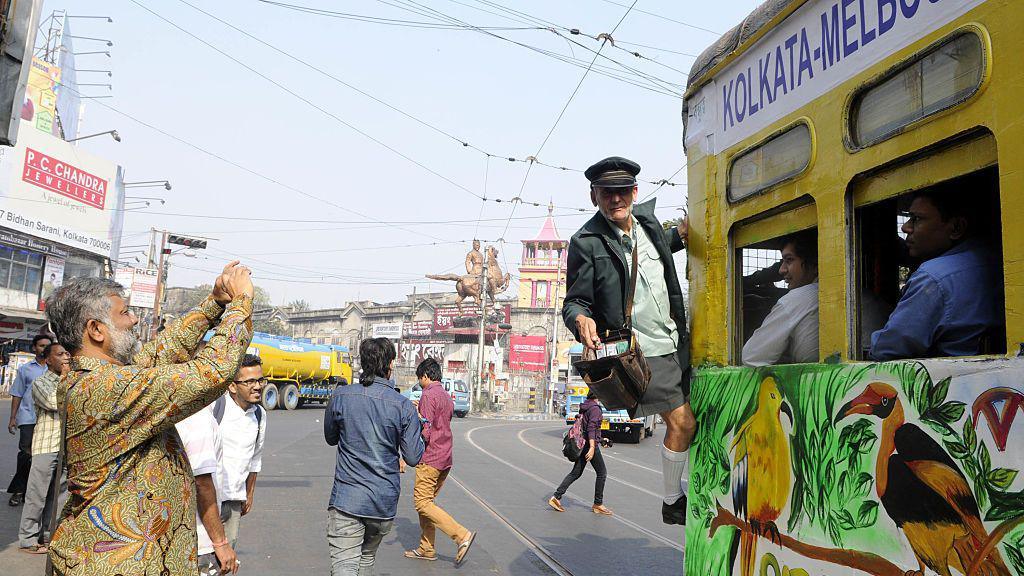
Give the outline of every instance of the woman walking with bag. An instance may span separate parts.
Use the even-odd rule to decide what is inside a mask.
[[[591,510],[596,514],[612,515],[612,511],[603,505],[603,493],[607,475],[606,467],[601,452],[601,425],[603,418],[603,412],[594,392],[590,391],[585,402],[581,405],[578,418],[582,418],[582,425],[586,439],[585,450],[576,461],[573,468],[562,482],[548,502],[549,506],[560,512],[566,511],[559,501],[571,484],[581,477],[588,462],[592,465],[597,475],[595,486],[594,503]]]

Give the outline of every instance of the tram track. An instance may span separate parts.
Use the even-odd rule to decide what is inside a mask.
[[[523,529],[511,521],[504,515],[488,502],[475,493],[456,476],[450,474],[449,479],[462,489],[469,497],[513,533],[514,536],[557,576],[574,576],[573,572],[543,546],[533,538]]]
[[[479,430],[504,426],[509,426],[513,424],[494,424],[475,427],[465,432],[465,437],[468,443],[481,453],[498,462],[543,485],[547,488],[551,487],[550,481],[496,455],[480,446],[473,438],[473,433]],[[676,542],[619,515],[614,515],[610,518],[646,536],[651,539],[685,553],[685,548],[681,543]],[[589,507],[589,503],[572,492],[567,492],[565,496],[585,507]]]

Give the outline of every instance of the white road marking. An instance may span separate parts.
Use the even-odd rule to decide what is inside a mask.
[[[472,435],[476,430],[501,426],[508,426],[513,424],[497,424],[477,427],[467,431],[465,436],[467,441],[478,450],[489,457],[548,487],[552,486],[549,481],[537,475],[499,457],[484,449],[472,439]],[[664,537],[636,523],[614,514],[611,518],[656,540],[685,553],[685,547],[680,543]],[[571,492],[567,492],[567,496],[585,506],[588,504],[586,500]]]
[[[527,446],[539,452],[557,460],[568,462],[561,454],[554,454],[536,446],[528,441],[523,436],[524,432],[531,430],[541,429],[541,427],[522,429],[517,435],[518,439]],[[659,494],[618,478],[609,474],[606,478],[654,497],[659,500],[663,500],[663,496]],[[603,451],[602,454],[606,458],[612,458]]]

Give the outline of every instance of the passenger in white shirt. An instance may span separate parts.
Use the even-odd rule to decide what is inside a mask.
[[[257,474],[261,469],[261,460],[267,425],[262,408],[258,405],[265,382],[260,357],[246,354],[234,379],[229,385],[222,417],[218,416],[223,444],[223,457],[221,461],[220,472],[224,493],[222,512],[227,537],[232,547],[236,547],[240,517],[252,511]]]
[[[782,260],[780,271],[790,290],[779,299],[761,325],[746,342],[742,351],[742,361],[744,365],[751,366],[798,363],[813,363],[819,361],[817,235],[812,231],[805,231],[793,235],[786,239],[782,251]]]
[[[222,443],[218,425],[211,408],[207,407],[175,425],[195,476],[197,517],[196,521],[199,574],[205,576],[215,576],[219,574],[237,573],[238,567],[236,555],[231,544],[227,539],[220,514],[221,510],[222,492],[218,471],[222,455]]]

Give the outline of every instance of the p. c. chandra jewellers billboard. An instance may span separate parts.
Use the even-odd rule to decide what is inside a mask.
[[[16,148],[0,147],[0,226],[106,257],[115,258],[123,214],[123,183],[119,182],[119,171],[116,164],[93,155],[60,139],[36,129],[30,123],[22,122]]]

